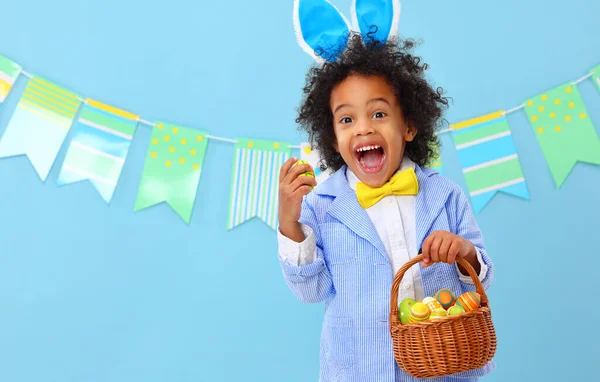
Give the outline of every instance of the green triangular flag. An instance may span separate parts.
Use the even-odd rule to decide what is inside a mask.
[[[158,122],[153,131],[140,184],[134,211],[138,211],[155,205],[164,202],[170,205],[173,209],[186,223],[190,222],[207,146],[207,133],[196,130]]]
[[[534,132],[543,152],[557,187],[561,186],[577,162],[586,162],[592,164],[600,165],[600,140],[590,119],[585,105],[577,87],[571,84],[564,84],[527,101],[525,109]]]
[[[600,91],[600,65],[598,65],[591,71],[592,75],[592,78],[594,82],[597,86]]]

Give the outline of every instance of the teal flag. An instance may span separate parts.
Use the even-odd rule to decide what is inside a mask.
[[[548,165],[557,187],[561,186],[577,162],[586,162],[591,164],[600,165],[600,141],[585,105],[577,87],[571,84],[564,84],[526,101],[526,111],[531,125],[543,152]]]
[[[196,130],[158,122],[153,130],[150,146],[149,145],[134,211],[138,211],[165,202],[187,223],[190,222],[207,146],[207,133]]]
[[[228,229],[231,229],[254,217],[258,217],[275,231],[277,223],[278,189],[279,171],[284,162],[290,157],[290,149],[287,143],[246,139],[238,139],[235,148],[235,155],[231,186],[229,209]]]
[[[528,200],[529,194],[519,159],[506,116],[504,111],[499,111],[451,125],[453,139],[457,150],[475,213],[479,213],[498,192],[500,192]]]
[[[59,186],[87,180],[94,186],[106,203],[110,203],[122,171],[137,124],[139,117],[133,114],[99,102],[91,99],[86,99],[85,105],[81,109],[57,182]]]

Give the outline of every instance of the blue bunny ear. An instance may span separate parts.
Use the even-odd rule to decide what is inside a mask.
[[[397,36],[398,32],[398,28],[401,10],[400,0],[354,0],[351,11],[353,27],[364,36],[368,36],[381,42],[385,42],[391,37]],[[376,31],[372,30],[373,26],[376,27]]]
[[[326,0],[294,0],[294,26],[299,44],[302,49],[318,61],[335,61],[347,44],[350,31],[350,24],[346,18],[338,11],[336,7]]]

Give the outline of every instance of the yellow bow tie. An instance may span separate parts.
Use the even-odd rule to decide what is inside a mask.
[[[410,168],[397,173],[389,181],[379,188],[373,188],[368,186],[363,183],[357,183],[357,189],[356,191],[358,200],[361,206],[366,209],[372,206],[384,197],[390,195],[416,195],[418,192],[418,181],[414,169]]]

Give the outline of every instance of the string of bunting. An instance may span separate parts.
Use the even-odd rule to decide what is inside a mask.
[[[0,158],[26,155],[41,179],[45,182],[70,130],[74,129],[57,180],[57,186],[87,180],[94,186],[106,203],[110,203],[121,175],[135,131],[141,123],[153,128],[134,208],[135,212],[166,202],[188,225],[191,218],[209,139],[234,143],[234,164],[232,170],[227,228],[231,229],[253,218],[258,218],[275,230],[278,199],[277,185],[279,168],[291,155],[291,149],[300,149],[300,158],[313,165],[318,182],[325,180],[330,174],[321,172],[318,167],[321,155],[307,143],[297,145],[281,142],[244,138],[233,139],[211,135],[207,132],[161,121],[149,122],[135,114],[80,95],[40,76],[27,73],[19,64],[0,54],[0,110],[20,74],[28,81],[0,142]],[[600,140],[576,85],[591,77],[600,91],[600,64],[585,76],[542,93],[509,110],[501,110],[452,124],[437,134],[451,133],[475,212],[479,213],[499,191],[529,201],[529,194],[507,117],[511,113],[524,109],[556,185],[559,189],[577,162],[600,165]],[[431,167],[442,173],[442,161],[439,155]]]

